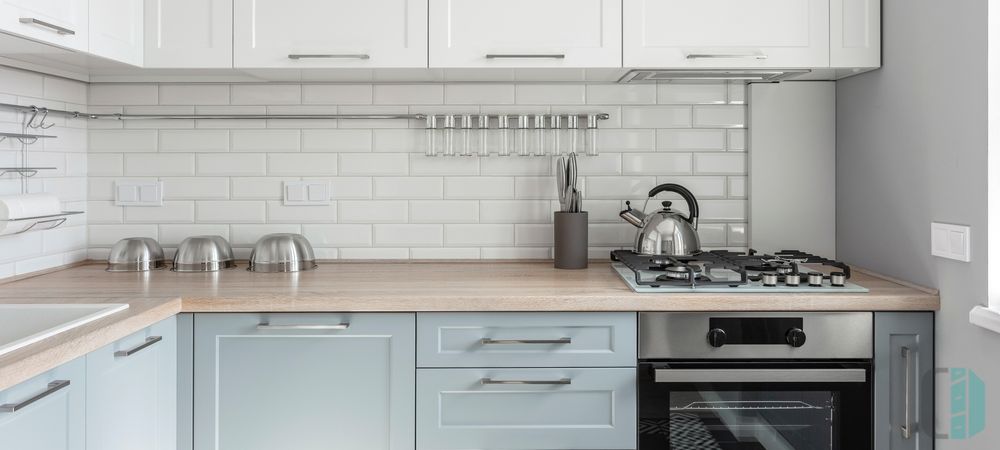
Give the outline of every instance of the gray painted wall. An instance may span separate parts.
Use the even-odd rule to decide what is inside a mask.
[[[883,0],[883,69],[837,82],[837,253],[842,260],[905,280],[940,288],[943,306],[936,319],[937,366],[971,368],[985,381],[987,392],[987,430],[967,440],[938,440],[938,449],[995,449],[1000,434],[1000,360],[1000,336],[968,323],[968,311],[975,305],[985,303],[987,288],[986,233],[987,181],[987,0]],[[930,224],[933,220],[972,226],[973,262],[963,263],[930,256]],[[951,415],[947,401],[937,404],[938,430],[944,432]],[[946,377],[938,376],[937,390],[944,393],[950,388]]]

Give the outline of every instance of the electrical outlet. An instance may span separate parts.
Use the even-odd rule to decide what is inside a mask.
[[[329,182],[321,181],[285,181],[284,188],[283,204],[289,206],[315,206],[330,205],[331,189]]]
[[[931,245],[932,255],[936,256],[966,262],[971,262],[971,230],[969,226],[948,224],[933,222],[931,225]]]
[[[115,206],[162,206],[163,198],[163,183],[156,181],[115,181]]]

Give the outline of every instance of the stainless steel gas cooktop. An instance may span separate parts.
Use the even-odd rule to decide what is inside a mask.
[[[708,251],[689,256],[669,256],[643,255],[624,250],[614,250],[611,254],[613,268],[633,291],[640,293],[696,292],[717,293],[729,292],[822,293],[863,293],[869,290],[850,281],[851,271],[849,266],[841,262],[820,257],[800,251],[786,250],[772,254],[758,254],[752,249],[747,254],[728,251]],[[816,270],[807,266],[831,268],[829,272]]]

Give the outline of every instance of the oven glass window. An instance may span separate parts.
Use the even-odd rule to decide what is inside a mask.
[[[834,425],[837,421],[839,397],[836,392],[816,391],[675,391],[670,393],[669,400],[655,417],[645,417],[640,421],[639,437],[652,438],[674,450],[760,450],[833,449]]]

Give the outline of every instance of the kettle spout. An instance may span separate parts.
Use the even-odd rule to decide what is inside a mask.
[[[627,201],[626,204],[627,209],[619,213],[620,217],[621,217],[626,221],[632,224],[637,228],[641,228],[646,215],[641,211],[636,210],[631,207],[630,202]]]

